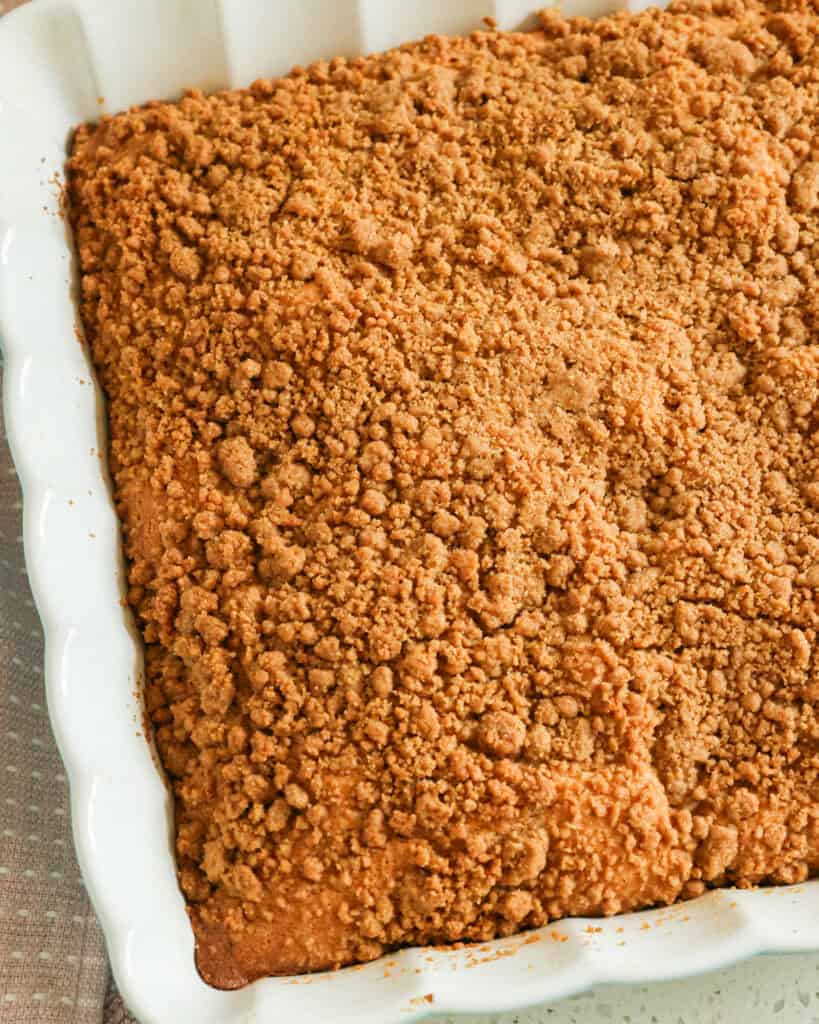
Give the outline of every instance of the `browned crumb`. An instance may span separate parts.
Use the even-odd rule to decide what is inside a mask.
[[[69,182],[82,275],[82,318],[109,404],[111,464],[129,564],[130,596],[146,644],[148,709],[176,801],[176,852],[206,980],[230,988],[267,973],[305,971],[370,959],[402,944],[491,939],[573,914],[607,914],[696,895],[713,886],[800,881],[819,866],[817,608],[819,581],[819,376],[817,260],[819,256],[819,16],[805,0],[686,0],[663,12],[568,22],[544,13],[538,32],[428,39],[382,56],[326,63],[241,91],[154,104],[77,130]]]

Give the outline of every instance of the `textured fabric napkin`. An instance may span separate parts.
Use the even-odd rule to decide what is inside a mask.
[[[52,737],[45,705],[43,681],[43,644],[41,626],[33,604],[24,565],[21,532],[21,495],[4,434],[0,425],[0,1020],[5,1024],[32,1024],[42,1022],[100,1024],[108,974],[102,935],[81,882],[72,843],[66,777]]]
[[[44,697],[42,632],[29,587],[23,559],[21,496],[0,416],[0,1020],[5,1024],[119,1024],[132,1021],[112,985],[101,932],[80,879],[71,836],[68,786],[50,728]],[[23,0],[0,0],[1,17]]]

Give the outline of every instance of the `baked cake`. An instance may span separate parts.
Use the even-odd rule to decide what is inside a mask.
[[[573,915],[606,915],[697,896],[710,887],[800,882],[819,867],[819,673],[815,654],[819,576],[819,12],[805,0],[682,0],[670,8],[591,21],[543,13],[536,31],[429,38],[379,56],[322,62],[246,89],[149,105],[77,129],[70,166],[69,199],[81,270],[81,318],[108,404],[111,469],[129,569],[129,598],[145,643],[147,707],[175,800],[177,861],[204,979],[227,989],[267,974],[306,972],[369,960],[400,945],[485,940]]]

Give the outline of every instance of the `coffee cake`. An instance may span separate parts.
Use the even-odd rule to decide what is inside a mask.
[[[147,706],[176,803],[176,854],[204,978],[219,987],[368,960],[401,945],[490,939],[571,915],[611,914],[699,895],[712,886],[799,882],[819,866],[816,627],[819,578],[819,374],[817,260],[819,253],[819,14],[806,0],[681,0],[668,10],[568,22],[547,11],[535,32],[428,38],[380,56],[318,63],[244,90],[149,104],[76,131],[68,191],[81,268],[81,319],[108,403],[110,461],[129,572],[129,600],[145,642]]]

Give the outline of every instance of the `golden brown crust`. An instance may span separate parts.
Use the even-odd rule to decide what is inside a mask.
[[[205,979],[218,986],[370,959],[401,944],[490,939],[572,914],[607,914],[696,895],[711,886],[800,881],[819,865],[816,630],[819,577],[819,350],[816,345],[819,176],[819,16],[807,2],[690,2],[592,23],[544,15],[538,32],[429,39],[382,56],[321,64],[248,90],[149,106],[78,129],[71,164],[72,213],[82,270],[82,317],[109,405],[111,465],[129,565],[130,596],[146,645],[148,707],[176,800],[178,861]]]

